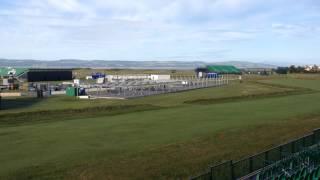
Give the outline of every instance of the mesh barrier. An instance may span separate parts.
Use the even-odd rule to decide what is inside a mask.
[[[320,141],[320,129],[316,129],[318,130],[314,130],[313,135],[314,133],[314,141],[315,143],[319,143]]]
[[[250,164],[251,159],[250,158],[248,159],[244,159],[240,161],[234,163],[233,166],[233,171],[234,177],[241,177],[246,175],[250,173]]]
[[[211,167],[211,174],[213,178],[214,176],[214,179],[232,179],[233,174],[232,173],[232,161],[230,161],[213,167]]]
[[[251,158],[252,159],[251,161],[251,165],[252,163],[250,171],[253,172],[251,171],[255,171],[262,168],[266,165],[267,161],[267,152],[266,152],[264,153],[263,153],[256,155]]]
[[[274,148],[268,151],[268,159],[267,163],[270,164],[281,159],[281,154],[280,147],[275,147],[277,148]]]
[[[305,137],[304,139],[304,143],[306,147],[310,146],[314,144],[315,144],[315,135],[313,134],[310,135]]]
[[[201,180],[211,180],[212,176],[211,175],[211,171],[207,171],[209,172],[206,172],[195,177],[194,178],[194,179]]]
[[[300,139],[299,139],[293,143],[293,151],[294,153],[297,152],[301,151],[304,147],[304,139],[302,138]]]
[[[280,148],[281,154],[281,159],[287,157],[291,155],[293,151],[293,147],[294,143],[292,142],[285,144],[280,146],[281,150]]]

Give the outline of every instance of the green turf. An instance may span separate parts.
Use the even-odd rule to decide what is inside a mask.
[[[163,95],[125,101],[75,101],[69,98],[61,97],[47,99],[27,106],[3,111],[0,122],[5,126],[0,126],[0,178],[10,179],[170,179],[185,178],[206,167],[209,162],[215,162],[225,159],[242,157],[302,134],[320,126],[320,92],[320,79],[307,80],[290,77],[239,84],[234,84],[229,87],[205,89],[167,95]],[[213,101],[217,99],[217,103],[200,104],[184,103],[188,101],[202,100],[207,98]],[[31,122],[26,124],[14,123],[10,126],[4,125],[13,117]],[[74,109],[85,108],[91,106],[98,106],[103,107],[98,111],[90,109],[85,112],[76,110],[71,112],[66,109]],[[280,92],[285,93],[275,97],[267,94]],[[105,107],[118,107],[123,106],[120,111],[116,108],[111,110]],[[301,93],[301,88],[310,90]],[[247,95],[256,95],[248,100]],[[231,97],[227,102],[220,100]],[[296,94],[289,94],[293,91],[300,91]],[[21,99],[21,104],[28,101]],[[109,113],[115,111],[115,114]]]

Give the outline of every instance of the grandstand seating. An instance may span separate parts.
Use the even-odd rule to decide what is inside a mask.
[[[298,171],[291,175],[288,175],[282,174],[278,176],[273,176],[275,177],[270,176],[270,178],[265,178],[264,175],[258,175],[256,178],[256,180],[266,179],[277,180],[316,180],[320,179],[320,166],[316,167],[318,168],[308,169],[306,168],[298,170]]]
[[[261,170],[256,174],[254,178],[251,177],[250,179],[262,180],[316,180],[320,179],[320,150],[318,145],[307,149],[301,152],[295,154],[271,165]]]

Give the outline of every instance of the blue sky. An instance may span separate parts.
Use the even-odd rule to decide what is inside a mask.
[[[0,57],[17,59],[21,58],[49,60],[72,58],[83,59],[126,60],[196,60],[213,62],[218,61],[239,60],[272,63],[320,64],[320,0],[314,0],[178,0],[57,0],[0,0]]]

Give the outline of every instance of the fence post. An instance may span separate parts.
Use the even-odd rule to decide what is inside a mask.
[[[305,137],[302,138],[302,143],[304,149],[306,146],[306,142]]]
[[[291,153],[292,155],[295,151],[295,141],[292,141],[291,144],[290,149],[291,147]]]
[[[253,172],[253,160],[252,156],[250,157],[249,158],[249,169],[250,173]]]
[[[215,180],[214,175],[214,166],[213,166],[211,167],[210,168],[210,172],[211,172],[210,176],[210,180]]]
[[[269,151],[266,151],[265,154],[265,166],[268,166],[269,164]]]
[[[320,129],[316,129],[313,131],[315,138],[315,143],[318,143],[319,142],[320,130]]]
[[[234,174],[234,170],[233,161],[232,160],[228,163],[230,163],[231,177],[232,180],[234,180],[235,179]]]

